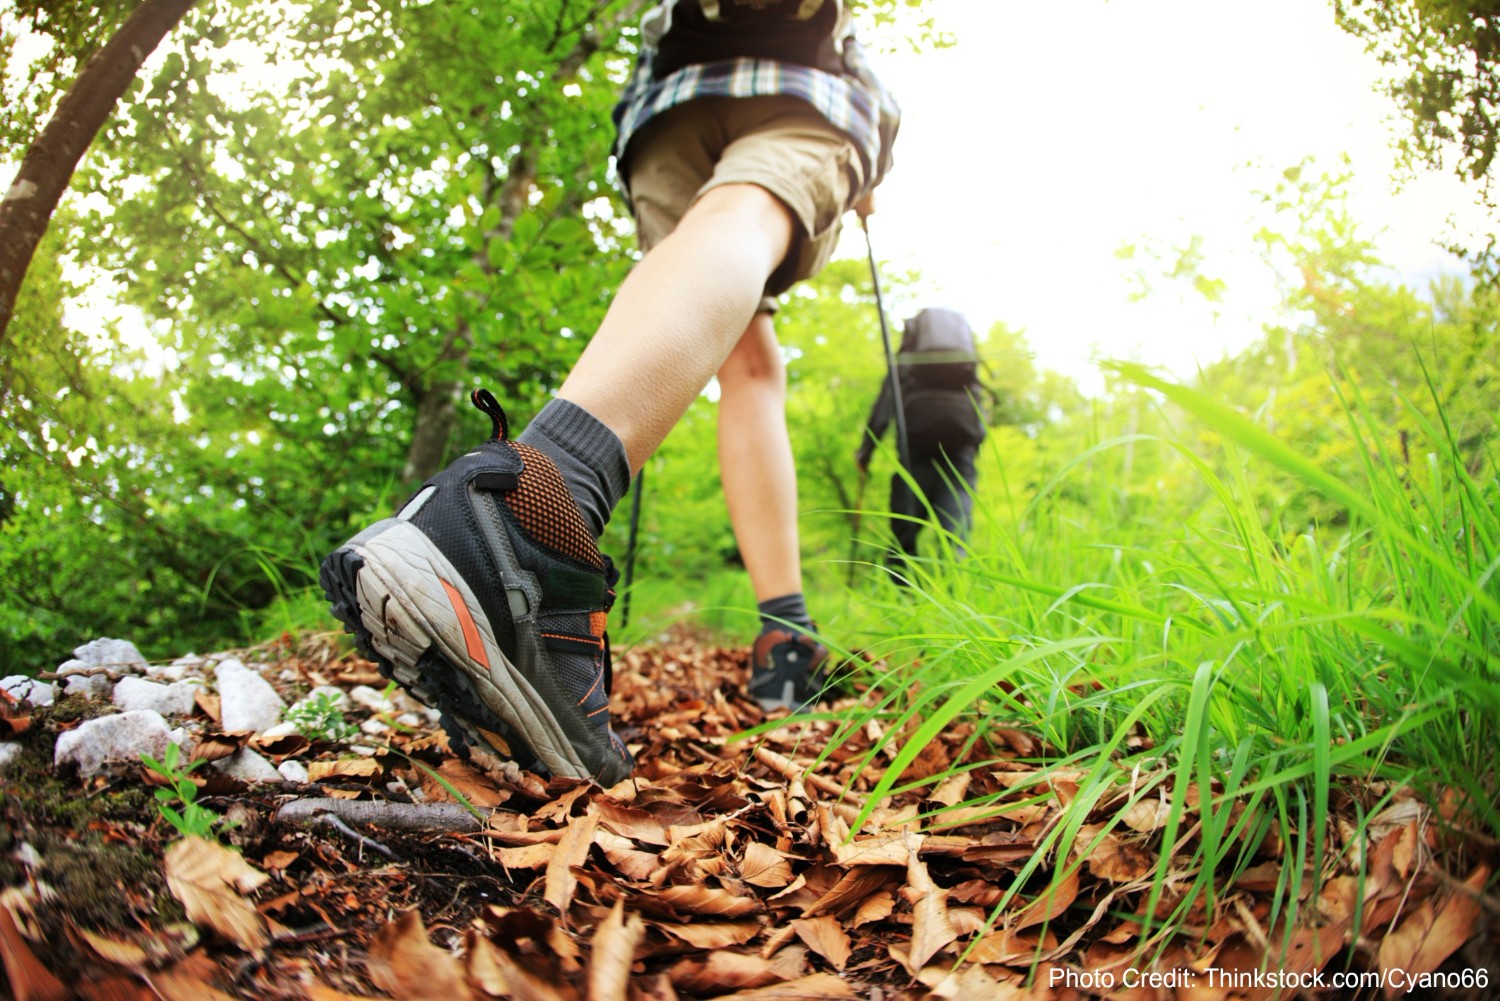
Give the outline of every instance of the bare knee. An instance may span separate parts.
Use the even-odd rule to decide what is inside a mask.
[[[679,224],[678,229],[703,222],[714,227],[731,226],[734,232],[747,235],[752,232],[761,234],[770,245],[784,255],[789,247],[797,224],[791,210],[781,200],[759,185],[747,183],[728,183],[711,188],[695,201]]]

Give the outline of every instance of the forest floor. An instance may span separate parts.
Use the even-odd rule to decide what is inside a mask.
[[[1498,846],[1443,822],[1443,812],[1399,793],[1334,867],[1304,884],[1301,922],[1288,928],[1271,903],[1283,874],[1276,851],[1162,933],[1145,919],[1165,809],[1143,803],[1110,832],[1102,824],[1119,809],[1104,802],[1027,873],[1076,788],[1065,772],[1052,775],[1043,794],[1002,795],[1035,773],[1038,746],[1020,730],[990,734],[1010,755],[879,802],[851,839],[851,828],[902,735],[870,758],[876,723],[829,747],[833,722],[797,720],[751,738],[733,739],[766,719],[742,693],[747,655],[688,634],[619,657],[611,712],[639,763],[633,779],[608,790],[452,756],[442,732],[397,728],[373,756],[352,755],[344,742],[296,739],[252,746],[272,760],[299,759],[311,772],[308,785],[243,785],[203,768],[196,802],[230,819],[208,838],[183,838],[158,810],[156,774],[141,766],[85,781],[51,767],[55,736],[110,707],[74,696],[42,711],[0,704],[0,732],[25,748],[0,791],[0,950],[12,999],[336,999],[377,997],[462,999],[875,998],[1160,998],[1393,997],[1370,977],[1402,970],[1425,998],[1500,997],[1500,906],[1484,890]],[[383,685],[373,666],[319,637],[274,646],[268,678],[286,687]],[[924,748],[902,783],[959,771],[973,729],[958,725]],[[1194,873],[1171,873],[1154,911],[1169,914]],[[226,734],[201,740],[197,755],[227,754],[251,738]],[[1354,804],[1335,804],[1342,839],[1353,839]],[[962,804],[999,793],[999,803],[981,811]],[[199,701],[212,736],[212,699]],[[1365,975],[1361,989],[1337,977]]]

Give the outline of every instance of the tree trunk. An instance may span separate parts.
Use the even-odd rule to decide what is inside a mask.
[[[88,60],[45,127],[28,149],[14,181],[0,203],[0,345],[13,313],[16,298],[31,260],[74,170],[147,58],[197,0],[143,0],[112,38]]]
[[[441,468],[449,440],[458,421],[457,400],[463,395],[467,375],[429,385],[418,391],[412,439],[403,471],[403,479],[409,483],[421,482],[433,475]],[[497,187],[492,176],[487,181],[483,203],[496,205],[500,211],[500,220],[497,226],[484,234],[484,245],[494,238],[508,239],[519,216],[526,208],[529,195],[536,181],[537,165],[529,144],[523,142],[522,147],[511,159],[507,167],[505,181]],[[460,318],[442,355],[446,369],[467,373],[474,342],[472,329]],[[590,56],[599,49],[599,37],[587,31],[560,61],[553,77],[554,82],[572,80]],[[493,276],[494,270],[482,246],[473,259],[484,274]],[[632,18],[639,6],[636,2],[625,9]]]

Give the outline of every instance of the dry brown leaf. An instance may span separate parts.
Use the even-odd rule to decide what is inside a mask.
[[[972,774],[968,772],[963,772],[943,780],[931,793],[926,796],[927,800],[949,807],[956,806],[965,799],[972,779]]]
[[[655,815],[646,810],[621,804],[609,796],[599,796],[591,802],[590,809],[598,815],[601,823],[616,834],[649,844],[665,847],[670,843],[664,825]]]
[[[1120,838],[1113,833],[1106,833],[1088,855],[1087,863],[1090,873],[1104,880],[1121,883],[1133,882],[1149,873],[1154,865],[1154,856],[1138,843]],[[1102,829],[1101,825],[1089,825],[1081,828],[1075,843],[1079,851],[1087,850]]]
[[[825,913],[839,915],[863,902],[871,894],[896,884],[900,878],[899,871],[893,867],[860,866],[851,870],[840,878],[837,883],[806,908],[803,916],[810,917]]]
[[[499,861],[508,869],[538,869],[548,866],[558,850],[559,845],[543,842],[516,847],[504,847],[497,850]]]
[[[797,935],[811,950],[824,958],[836,969],[842,972],[852,953],[851,940],[836,918],[829,914],[817,917],[792,920],[792,925]]]
[[[633,914],[626,920],[624,914],[624,901],[617,902],[604,922],[599,925],[593,937],[588,973],[588,996],[591,1001],[625,1001],[634,954],[644,934],[644,925],[639,915]]]
[[[482,772],[455,756],[444,757],[437,770],[438,775],[472,805],[482,809],[492,809],[501,805],[511,798],[511,792],[501,789]],[[440,782],[434,780],[423,770],[421,786],[433,801],[457,801],[452,792]]]
[[[288,851],[272,851],[262,857],[261,863],[265,868],[273,870],[284,870],[300,857],[300,853]]]
[[[681,960],[667,970],[674,988],[690,995],[715,994],[726,991],[767,986],[784,980],[776,971],[771,961],[762,957],[729,950],[718,950],[701,957],[692,957]]]
[[[947,893],[936,886],[931,879],[926,866],[919,858],[919,838],[909,835],[909,853],[907,883],[911,891],[917,895],[913,910],[912,938],[908,958],[908,972],[916,975],[932,957],[957,938],[957,933],[947,916]]]
[[[321,984],[314,983],[301,988],[306,991],[310,1001],[377,1001],[364,995],[352,995]]]
[[[165,854],[164,865],[168,886],[183,906],[188,919],[197,925],[207,925],[248,952],[259,954],[269,942],[264,919],[244,896],[270,878],[250,866],[239,854],[216,842],[196,837],[189,837],[172,845]]]
[[[547,863],[544,887],[544,898],[566,916],[578,881],[570,868],[584,864],[593,842],[594,833],[598,823],[598,817],[592,813],[571,820],[562,836],[551,859]]]
[[[157,995],[165,1001],[235,1001],[234,997],[213,987],[197,976],[172,971],[168,971],[149,977],[150,984]]]
[[[757,898],[738,895],[727,889],[702,885],[677,885],[664,888],[654,893],[642,895],[641,904],[648,909],[657,904],[674,914],[688,914],[732,918],[743,917],[761,910],[762,904]]]
[[[1016,931],[1053,919],[1065,912],[1077,896],[1079,887],[1079,877],[1076,868],[1043,890],[1040,895],[1019,913],[1011,923],[1010,927]]]
[[[617,871],[627,878],[639,882],[646,882],[662,866],[658,855],[636,849],[634,840],[613,833],[601,825],[595,832],[594,841]]]
[[[70,996],[70,992],[38,959],[24,940],[8,906],[0,904],[0,955],[15,1001],[59,1001]]]
[[[151,956],[137,944],[110,936],[82,929],[76,929],[76,934],[85,941],[95,954],[106,961],[139,972],[151,963]]]
[[[761,923],[757,919],[743,921],[678,923],[672,922],[652,922],[653,927],[698,949],[710,950],[748,943],[761,931]]]
[[[858,996],[850,985],[838,977],[831,974],[815,974],[778,984],[742,991],[720,997],[716,1001],[847,1001]]]
[[[1443,898],[1427,900],[1394,931],[1382,940],[1379,951],[1379,961],[1384,973],[1398,968],[1410,976],[1434,971],[1473,935],[1480,908],[1475,896],[1482,892],[1490,874],[1489,867],[1480,864],[1460,887],[1455,888]],[[1388,987],[1386,997],[1393,997],[1400,992]]]
[[[1170,806],[1164,797],[1159,796],[1155,798],[1145,798],[1131,806],[1120,818],[1125,825],[1140,833],[1151,833],[1164,825],[1170,812]]]
[[[468,984],[491,997],[503,997],[511,992],[504,972],[502,959],[498,954],[495,946],[475,928],[470,928],[466,934],[465,968]]]
[[[741,878],[750,884],[766,888],[779,888],[787,886],[792,880],[792,873],[789,861],[774,849],[760,842],[751,841],[747,846],[739,867]]]
[[[834,848],[836,860],[841,864],[850,866],[871,865],[906,865],[910,854],[913,850],[920,851],[924,839],[920,834],[899,834],[891,836],[861,839],[848,844],[840,844]]]
[[[394,996],[404,998],[441,998],[447,1001],[471,1001],[472,995],[459,960],[430,942],[419,912],[411,909],[377,932],[369,950],[371,979],[381,988]]]
[[[308,765],[309,781],[315,783],[329,778],[350,777],[373,777],[382,771],[380,764],[372,758],[348,758],[348,759],[313,761]]]
[[[882,891],[872,894],[859,904],[852,921],[852,925],[857,928],[870,923],[882,920],[890,915],[894,910],[894,897],[890,892]]]

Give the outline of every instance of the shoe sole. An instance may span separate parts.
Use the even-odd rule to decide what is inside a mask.
[[[438,710],[457,752],[489,748],[524,765],[538,766],[554,776],[592,778],[542,697],[499,647],[478,602],[468,585],[426,535],[408,522],[392,518],[373,524],[327,558],[320,569],[320,580],[335,615],[353,635],[359,649],[378,664],[380,671],[419,701]],[[480,731],[493,733],[510,746],[498,746]]]

